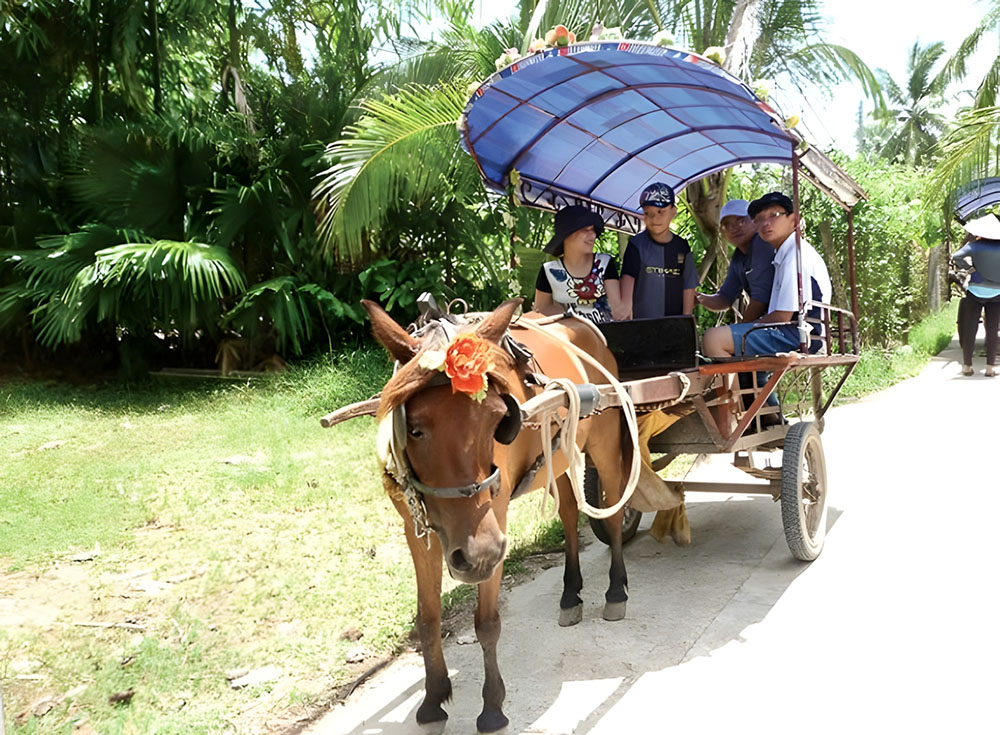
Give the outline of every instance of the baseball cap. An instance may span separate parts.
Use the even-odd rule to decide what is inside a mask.
[[[674,191],[668,184],[661,182],[656,182],[646,187],[639,196],[639,206],[655,206],[661,208],[675,205],[676,200]]]
[[[780,206],[789,214],[794,213],[794,205],[791,199],[783,193],[775,191],[776,192],[770,192],[751,202],[748,207],[748,215],[752,218],[765,209],[772,206]]]
[[[749,203],[743,199],[733,199],[726,202],[721,209],[719,217],[720,222],[727,216],[749,217],[748,211]]]

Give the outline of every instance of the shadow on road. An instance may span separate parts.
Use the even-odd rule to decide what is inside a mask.
[[[559,628],[556,623],[563,565],[559,564],[502,596],[503,631],[499,649],[499,665],[507,686],[505,711],[510,719],[509,733],[589,733],[640,677],[704,657],[723,647],[742,643],[744,631],[762,620],[808,564],[793,560],[783,537],[779,506],[767,497],[689,493],[689,512],[693,533],[693,545],[682,550],[669,541],[661,545],[643,531],[626,548],[630,596],[626,620],[610,623],[600,618],[611,553],[598,542],[591,544],[581,556],[585,581],[583,622],[572,628]],[[423,697],[423,670],[420,655],[410,654],[398,661],[386,675],[369,684],[308,731],[313,735],[397,735],[440,732],[442,728],[419,728],[414,715]],[[445,656],[453,675],[454,699],[446,708],[450,717],[444,733],[475,733],[475,719],[481,709],[482,659],[478,644],[459,645],[454,639],[445,642]],[[832,527],[841,512],[831,507],[827,527]],[[457,640],[467,640],[471,621]]]

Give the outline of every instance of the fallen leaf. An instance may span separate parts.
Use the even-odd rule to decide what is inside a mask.
[[[231,688],[236,689],[274,681],[281,677],[282,671],[278,666],[270,665],[253,670],[243,676],[230,681]]]

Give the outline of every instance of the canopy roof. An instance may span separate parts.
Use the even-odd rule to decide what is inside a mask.
[[[465,149],[473,156],[488,189],[504,194],[509,186],[524,205],[553,210],[578,202],[599,210],[609,227],[630,232],[640,229],[638,194],[653,181],[667,182],[679,193],[685,186],[709,174],[743,163],[768,162],[791,165],[797,155],[805,176],[846,208],[866,195],[854,181],[819,150],[808,146],[796,132],[786,129],[778,113],[756,97],[749,87],[710,61],[685,51],[629,41],[580,43],[531,55],[496,73],[476,89],[459,123]]]
[[[1000,178],[984,178],[973,182],[961,188],[955,193],[956,201],[954,212],[957,219],[963,224],[979,212],[1000,203]]]

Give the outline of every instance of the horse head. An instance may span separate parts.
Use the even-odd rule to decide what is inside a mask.
[[[364,301],[376,338],[400,365],[383,390],[378,413],[380,459],[412,508],[426,515],[426,526],[438,535],[451,576],[466,583],[479,583],[491,577],[506,554],[506,505],[510,488],[501,491],[500,474],[494,460],[496,443],[511,443],[519,430],[520,410],[510,390],[519,383],[513,359],[499,344],[521,299],[506,301],[474,328],[448,339],[441,330],[433,330],[421,338],[410,335],[374,302]]]

